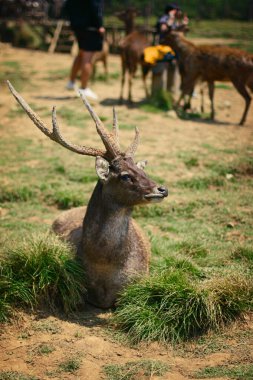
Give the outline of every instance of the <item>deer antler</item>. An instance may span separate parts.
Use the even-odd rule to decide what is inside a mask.
[[[52,119],[53,129],[51,132],[46,125],[30,107],[26,102],[10,83],[11,82],[7,81],[8,86],[11,92],[21,106],[28,115],[35,125],[48,137],[52,140],[58,143],[64,147],[76,153],[84,155],[93,156],[100,156],[108,159],[113,158],[120,154],[120,152],[112,138],[112,136],[106,130],[86,99],[83,100],[92,117],[95,122],[97,130],[102,139],[107,150],[103,151],[99,149],[83,146],[76,145],[66,141],[60,133],[56,117],[56,111],[54,106],[52,113]]]
[[[113,132],[115,140],[119,148],[119,134],[118,121],[116,111],[114,107],[113,108]]]
[[[84,95],[80,92],[80,95],[85,105],[94,121],[95,122],[97,131],[101,138],[108,153],[113,157],[110,158],[114,158],[121,154],[121,152],[112,134],[106,130],[105,126],[103,124],[88,102]]]
[[[135,127],[135,135],[134,139],[132,143],[127,150],[125,154],[127,156],[134,156],[135,153],[138,147],[139,141],[139,131],[137,127]]]

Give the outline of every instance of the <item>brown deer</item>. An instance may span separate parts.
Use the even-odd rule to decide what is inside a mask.
[[[128,75],[128,101],[132,103],[132,86],[133,78],[136,73],[139,64],[141,65],[142,73],[142,77],[146,96],[149,96],[146,80],[147,75],[149,71],[150,67],[143,62],[143,51],[149,44],[148,40],[144,32],[134,30],[134,19],[137,14],[136,8],[129,8],[124,11],[116,13],[118,18],[125,23],[126,33],[126,37],[121,40],[119,45],[120,49],[122,72],[121,82],[120,99],[121,104],[123,100],[123,92],[127,73]]]
[[[95,52],[95,53],[92,58],[92,74],[91,79],[93,80],[95,79],[96,71],[96,66],[98,62],[102,62],[104,67],[104,70],[106,78],[108,77],[108,64],[109,48],[109,44],[107,40],[104,40],[103,45],[103,47],[101,51]]]
[[[239,124],[244,125],[251,102],[251,97],[247,89],[248,87],[253,93],[253,55],[238,49],[224,46],[212,45],[196,45],[186,39],[181,33],[171,31],[165,37],[166,43],[171,46],[178,56],[180,72],[182,77],[181,90],[181,95],[177,104],[187,95],[190,101],[194,87],[198,81],[207,82],[209,90],[209,96],[211,103],[211,118],[213,119],[215,115],[214,104],[214,85],[215,81],[231,81],[237,91],[241,94],[245,101],[245,107]]]
[[[102,308],[108,308],[113,306],[120,291],[129,281],[131,277],[148,272],[149,266],[150,247],[137,224],[131,217],[133,206],[138,205],[145,205],[163,200],[169,194],[165,186],[159,186],[146,176],[144,169],[146,161],[134,163],[134,155],[138,145],[139,135],[137,128],[134,140],[125,153],[121,151],[118,139],[118,125],[116,115],[114,110],[113,135],[106,129],[85,98],[80,94],[84,103],[95,123],[97,131],[105,147],[104,150],[73,144],[65,140],[58,127],[55,108],[53,108],[52,115],[53,131],[49,129],[16,91],[8,81],[10,90],[18,102],[23,108],[35,125],[49,138],[66,148],[76,153],[96,157],[96,171],[99,178],[85,212],[85,207],[76,208],[63,213],[53,224],[53,230],[73,244],[86,270],[87,298],[90,303]]]

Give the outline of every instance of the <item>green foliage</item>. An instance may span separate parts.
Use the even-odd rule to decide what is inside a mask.
[[[174,341],[185,340],[204,333],[210,330],[217,329],[230,322],[252,307],[253,283],[249,280],[240,275],[234,276],[229,275],[204,281],[197,282],[192,280],[181,270],[172,269],[161,273],[156,273],[149,278],[141,279],[132,283],[122,293],[118,301],[114,319],[120,328],[127,332],[132,339],[136,342],[143,340]]]
[[[83,206],[84,202],[83,195],[82,193],[81,195],[79,191],[74,192],[73,190],[69,189],[64,189],[62,190],[58,190],[52,191],[45,196],[46,201],[50,204],[55,204],[61,209],[69,209],[73,207]]]
[[[59,367],[63,372],[74,373],[80,368],[80,359],[76,358],[70,358],[72,359],[68,359],[60,364]]]
[[[200,370],[194,374],[194,377],[198,379],[215,378],[225,377],[230,379],[243,380],[252,380],[253,376],[253,365],[251,364],[243,364],[245,365],[232,366],[228,367],[227,365],[223,365],[212,367],[206,367]]]
[[[104,372],[106,375],[106,380],[136,380],[140,379],[140,376],[144,376],[148,378],[155,376],[159,377],[164,376],[169,369],[168,365],[160,361],[150,360],[142,360],[144,361],[132,362],[128,362],[124,364],[120,365],[105,365],[103,368]]]
[[[31,307],[35,307],[44,303],[51,307],[56,307],[60,306],[67,312],[74,310],[81,301],[85,291],[84,284],[85,280],[84,271],[79,263],[73,259],[71,252],[70,247],[52,235],[45,236],[41,235],[13,248],[9,249],[1,263],[0,283],[1,298],[6,303],[0,305],[1,319],[4,320],[8,318],[8,313],[12,306],[22,306],[27,305]]]
[[[24,186],[23,186],[16,188],[12,188],[0,187],[0,203],[7,202],[19,202],[31,200],[35,195],[34,190],[30,187]]]

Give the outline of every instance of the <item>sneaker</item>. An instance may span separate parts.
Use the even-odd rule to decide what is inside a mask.
[[[76,86],[75,82],[74,82],[70,80],[69,80],[67,84],[66,85],[66,89],[69,90],[76,90]]]
[[[86,89],[79,89],[79,94],[81,94],[88,98],[92,99],[93,100],[98,100],[98,96],[90,89],[88,88],[84,88]]]

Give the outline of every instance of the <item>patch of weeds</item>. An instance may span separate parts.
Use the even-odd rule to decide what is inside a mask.
[[[53,335],[56,334],[61,333],[61,328],[55,321],[45,320],[47,321],[38,322],[33,325],[33,329],[36,331],[47,333],[49,333]]]
[[[198,158],[194,157],[190,157],[190,158],[184,160],[184,163],[187,168],[190,169],[190,168],[199,166],[199,163]]]
[[[195,242],[181,241],[183,242],[176,243],[174,246],[177,252],[178,252],[183,255],[188,256],[195,258],[204,258],[207,256],[209,252],[207,248],[202,244],[200,244]]]
[[[212,330],[217,330],[232,321],[241,316],[252,307],[253,284],[251,280],[241,275],[225,275],[202,281],[194,281],[181,270],[174,268],[161,273],[156,273],[149,277],[137,280],[124,289],[118,300],[116,310],[113,318],[119,328],[128,333],[129,337],[136,343],[143,340],[150,341],[158,340],[162,342],[187,340]]]
[[[231,258],[234,260],[240,261],[253,265],[253,247],[239,246],[234,248],[232,254],[231,253]]]
[[[71,358],[66,360],[60,364],[59,365],[60,370],[64,372],[73,373],[75,373],[79,368],[80,370],[81,362],[79,358]]]
[[[96,182],[98,178],[95,174],[91,173],[84,173],[83,170],[79,170],[71,169],[71,172],[67,174],[69,180],[74,182],[83,183],[91,183]]]
[[[252,380],[253,376],[253,364],[245,364],[247,365],[242,365],[227,367],[229,366],[222,365],[214,367],[207,367],[202,369],[194,374],[194,378],[195,377],[200,379],[207,378],[226,377],[230,379],[243,380]]]
[[[225,183],[224,179],[219,177],[211,176],[210,177],[196,178],[187,179],[178,181],[176,184],[178,187],[191,189],[198,190],[203,190],[207,189],[211,187],[223,187]]]
[[[140,106],[140,110],[141,109],[148,112],[157,113],[163,111],[168,111],[173,109],[173,100],[172,96],[169,92],[164,90],[159,90],[161,91],[158,91],[148,99],[145,103]]]
[[[54,350],[55,352],[55,348],[53,346],[45,344],[40,344],[42,345],[39,345],[36,349],[37,354],[40,355],[47,355],[53,352]]]
[[[35,190],[30,187],[24,186],[20,186],[22,187],[12,188],[3,188],[5,187],[0,188],[0,203],[9,202],[25,202],[34,198],[35,194]]]
[[[79,191],[74,192],[73,190],[69,189],[65,189],[63,190],[58,190],[52,191],[51,189],[51,192],[45,195],[45,200],[49,205],[53,204],[57,205],[60,209],[69,209],[73,207],[83,206],[84,202],[84,198],[82,193],[81,195]]]
[[[16,61],[5,61],[1,62],[1,66],[2,65],[6,67],[13,68],[14,70],[18,70],[19,71],[21,69],[20,62]]]
[[[39,380],[39,378],[18,372],[14,371],[1,371],[0,374],[0,380]]]
[[[106,380],[137,380],[144,377],[148,379],[154,376],[160,377],[164,375],[168,372],[170,368],[167,364],[160,361],[150,360],[142,360],[144,361],[132,362],[128,362],[124,364],[120,365],[114,364],[103,366],[103,370],[106,376]]]

